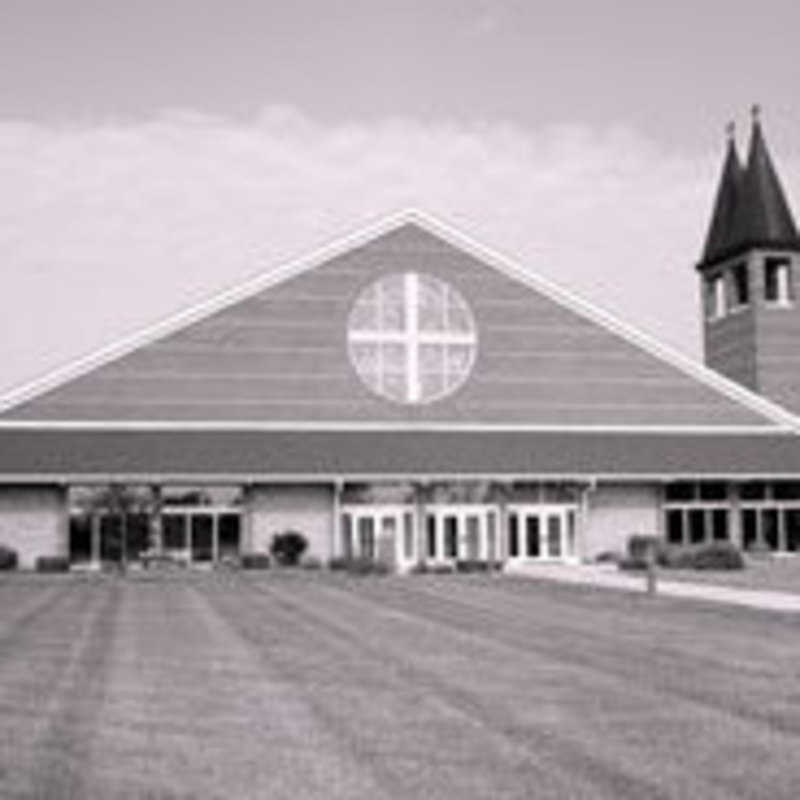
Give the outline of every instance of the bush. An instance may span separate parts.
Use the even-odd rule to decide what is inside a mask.
[[[698,570],[734,570],[743,569],[745,565],[740,551],[732,543],[725,541],[717,541],[700,545],[689,548],[690,552],[687,560],[690,564],[690,568]]]
[[[605,563],[618,564],[625,558],[619,551],[602,551],[595,556],[593,560],[595,564],[601,564]]]
[[[329,569],[336,571],[343,571],[349,574],[358,576],[373,575],[386,575],[390,571],[389,566],[385,563],[368,558],[358,557],[349,558],[343,557],[334,557],[328,563]]]
[[[277,563],[283,566],[296,566],[299,562],[302,555],[306,550],[308,546],[307,538],[297,531],[286,531],[286,532],[274,535],[270,547],[270,552]]]
[[[501,562],[493,562],[483,559],[465,559],[456,561],[456,571],[462,573],[485,573],[491,571],[496,571],[501,567]]]
[[[271,560],[269,555],[265,553],[255,552],[241,554],[241,567],[244,569],[265,569],[269,568],[271,564]]]
[[[408,574],[429,574],[438,575],[455,573],[456,569],[456,565],[447,562],[439,563],[418,562],[409,569]]]
[[[0,545],[0,571],[11,570],[15,570],[18,565],[18,556],[16,551],[3,545]]]
[[[68,558],[63,556],[40,556],[36,558],[35,566],[36,571],[42,573],[63,573],[69,571],[70,567]]]

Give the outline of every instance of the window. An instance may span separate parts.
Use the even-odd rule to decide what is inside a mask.
[[[733,302],[736,307],[740,307],[748,305],[749,301],[749,279],[747,263],[740,263],[733,266],[731,272],[733,281]]]
[[[444,556],[450,558],[456,558],[458,554],[458,518],[454,516],[446,516],[443,521],[444,525]]]
[[[728,485],[721,481],[707,481],[695,482],[682,481],[665,485],[665,532],[668,543],[679,545],[704,543],[713,539],[724,540],[729,538],[730,503],[728,497]]]
[[[792,298],[790,260],[784,257],[772,257],[766,259],[764,263],[764,297],[767,302],[778,304],[789,304]]]
[[[519,557],[519,520],[517,514],[511,514],[508,519],[508,541],[509,557]]]
[[[724,317],[726,313],[726,303],[725,282],[722,275],[718,274],[708,279],[706,284],[707,300],[707,317],[712,320]]]
[[[437,554],[437,519],[435,515],[429,514],[426,519],[427,531],[427,542],[428,556],[431,558],[436,558]]]
[[[667,540],[669,544],[679,545],[683,544],[684,539],[683,524],[683,511],[679,509],[671,509],[666,512],[667,532]]]
[[[414,517],[411,512],[407,512],[403,515],[404,533],[404,557],[408,560],[412,559],[414,555]]]
[[[358,375],[368,388],[385,398],[402,403],[425,403],[441,398],[455,391],[469,376],[476,354],[477,336],[473,316],[465,301],[453,288],[437,278],[413,272],[386,276],[371,285],[360,294],[351,311],[348,329],[348,344],[351,361]]]

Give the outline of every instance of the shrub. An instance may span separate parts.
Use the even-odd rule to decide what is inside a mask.
[[[465,559],[463,560],[458,560],[455,567],[456,571],[462,573],[485,573],[490,571],[495,571],[500,568],[501,563],[496,561],[492,562],[484,559]]]
[[[617,564],[624,559],[623,554],[618,551],[602,551],[594,557],[593,562],[599,564],[606,563]]]
[[[278,564],[285,566],[296,566],[299,562],[302,555],[306,550],[308,546],[307,538],[298,532],[290,530],[279,534],[274,535],[270,547],[270,552]]]
[[[373,575],[385,575],[389,573],[390,569],[386,563],[368,558],[358,557],[336,557],[331,559],[328,563],[329,568],[334,571],[343,571],[349,574],[358,576]]]
[[[646,563],[652,551],[656,563],[662,566],[666,564],[670,547],[663,539],[655,535],[633,534],[628,538],[626,555],[628,559],[632,559]]]
[[[745,565],[740,551],[732,543],[725,541],[717,541],[706,544],[699,545],[694,548],[691,556],[692,568],[699,570],[730,570],[743,569]]]
[[[435,575],[448,574],[454,574],[457,566],[452,563],[438,563],[418,562],[409,569],[409,574],[431,574]]]
[[[68,558],[64,556],[40,556],[36,558],[35,566],[36,571],[42,573],[59,573],[68,572],[70,567]]]
[[[9,570],[15,570],[18,565],[18,556],[16,551],[6,546],[0,545],[0,571]]]
[[[270,557],[267,553],[253,552],[241,554],[241,567],[244,569],[266,569],[270,567],[271,561]]]

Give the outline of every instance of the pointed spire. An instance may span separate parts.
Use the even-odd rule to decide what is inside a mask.
[[[794,219],[768,150],[760,122],[760,106],[754,105],[752,111],[752,130],[747,165],[740,206],[735,223],[739,242],[746,245],[800,247],[800,239]]]
[[[737,155],[732,122],[727,128],[729,144],[711,223],[707,237],[700,268],[740,251],[755,247],[774,247],[800,250],[800,237],[793,217],[767,148],[760,121],[761,107],[755,104],[751,109],[752,127],[746,168],[742,167]]]
[[[734,222],[744,171],[739,158],[735,138],[735,123],[731,122],[726,127],[728,146],[720,180],[717,191],[711,223],[708,230],[703,255],[703,262],[709,262],[730,247]]]

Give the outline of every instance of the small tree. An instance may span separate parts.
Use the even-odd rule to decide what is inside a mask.
[[[285,566],[296,566],[299,562],[302,555],[306,550],[308,546],[307,538],[297,531],[290,530],[274,535],[270,547],[270,552],[278,564]]]

